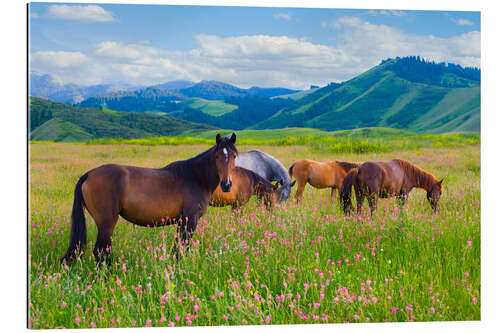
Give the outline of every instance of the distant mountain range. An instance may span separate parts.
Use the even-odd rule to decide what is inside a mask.
[[[279,88],[265,88],[255,87],[244,89],[219,81],[202,81],[197,83],[182,80],[136,89],[119,89],[115,86],[105,85],[82,88],[74,85],[58,85],[47,75],[30,75],[31,95],[73,104],[80,98],[85,98],[76,105],[53,104],[39,99],[32,99],[32,110],[57,108],[57,115],[50,118],[58,118],[45,126],[70,129],[67,121],[80,128],[91,137],[113,136],[126,137],[137,137],[157,135],[176,135],[185,130],[195,129],[218,128],[237,130],[246,129],[269,129],[293,127],[313,128],[331,131],[367,127],[388,127],[421,132],[435,133],[465,131],[480,131],[480,70],[476,68],[465,68],[452,64],[428,62],[418,57],[405,57],[385,60],[369,70],[347,81],[301,91]],[[126,126],[119,130],[97,132],[91,128],[99,128],[101,120],[108,122],[103,128],[111,129],[111,124]],[[35,129],[41,125],[32,115],[32,138],[44,138],[38,133],[51,133]],[[161,123],[167,130],[155,127],[141,127],[155,122]],[[140,121],[142,125],[134,126],[135,121]],[[79,111],[83,118],[75,118]],[[87,136],[83,134],[79,137],[83,140]],[[73,116],[65,116],[66,111]]]
[[[110,100],[135,98],[156,99],[167,97],[167,100],[174,100],[179,101],[195,97],[211,100],[223,100],[228,97],[240,97],[249,96],[272,97],[280,95],[296,93],[298,90],[282,88],[270,88],[252,87],[248,89],[243,89],[226,83],[215,81],[202,81],[198,83],[185,80],[177,80],[151,86],[145,87],[134,86],[129,84],[118,85],[114,84],[104,84],[88,86],[81,86],[74,84],[59,84],[50,74],[42,74],[35,72],[31,72],[29,85],[30,91],[30,96],[43,98],[58,102],[76,104],[80,103],[82,106],[97,107]],[[133,111],[140,112],[145,111],[140,109],[129,110],[128,108],[120,111]]]
[[[30,96],[43,98],[58,102],[76,104],[92,96],[129,89],[136,89],[140,87],[127,84],[116,85],[108,84],[104,84],[88,86],[81,86],[74,84],[64,84],[58,83],[50,74],[42,74],[35,72],[30,72],[29,79],[29,94]]]

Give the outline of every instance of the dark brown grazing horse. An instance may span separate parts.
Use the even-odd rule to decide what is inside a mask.
[[[233,209],[236,209],[247,203],[254,194],[260,199],[262,199],[267,208],[271,208],[276,202],[278,197],[277,192],[279,186],[279,182],[274,185],[272,183],[250,170],[236,166],[233,171],[232,176],[232,186],[230,192],[223,192],[219,185],[211,196],[210,203],[211,206],[221,207],[231,205]]]
[[[442,185],[443,179],[439,181],[431,174],[423,170],[410,162],[398,159],[396,159],[386,162],[366,162],[362,164],[357,168],[350,171],[345,178],[340,193],[340,200],[346,215],[352,211],[351,190],[354,185],[357,204],[357,211],[359,215],[365,195],[369,203],[371,214],[375,211],[376,207],[377,196],[381,198],[397,197],[402,208],[410,192],[414,188],[421,188],[427,191],[427,198],[433,210],[437,212],[439,208],[438,203],[443,189]]]
[[[178,224],[178,234],[187,247],[196,228],[198,220],[206,211],[212,193],[220,185],[222,191],[231,191],[231,177],[234,167],[234,160],[238,153],[235,146],[236,136],[233,132],[231,138],[216,136],[216,145],[193,158],[174,162],[163,168],[157,169],[110,164],[101,166],[87,172],[77,182],[72,212],[72,227],[69,248],[61,261],[73,259],[78,252],[83,250],[86,243],[86,227],[83,207],[87,209],[97,225],[98,235],[93,253],[99,263],[105,259],[109,265],[111,250],[111,237],[119,215],[136,225],[145,226],[163,226],[173,224]],[[176,240],[173,253],[179,258],[179,251]]]
[[[339,161],[321,162],[306,159],[297,161],[290,166],[289,171],[290,177],[294,177],[297,181],[298,186],[295,198],[298,203],[302,198],[304,189],[307,183],[316,188],[331,188],[331,199],[334,200],[335,192],[336,189],[340,189],[344,178],[350,170],[357,167],[360,163],[343,162]]]

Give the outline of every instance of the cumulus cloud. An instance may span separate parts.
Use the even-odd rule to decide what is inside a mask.
[[[480,66],[480,32],[474,31],[450,38],[442,38],[430,35],[424,36],[408,34],[396,28],[381,24],[373,24],[356,17],[342,17],[334,22],[330,22],[329,27],[339,34],[338,41],[334,46],[315,43],[308,39],[285,36],[253,35],[224,37],[204,34],[196,36],[197,47],[187,51],[169,51],[144,42],[126,44],[115,41],[106,41],[99,43],[86,55],[79,52],[67,52],[45,51],[35,52],[31,57],[33,69],[43,72],[55,73],[65,82],[90,83],[125,81],[135,84],[148,85],[177,79],[200,80],[218,80],[244,87],[255,85],[264,86],[280,86],[294,88],[303,88],[311,84],[324,85],[330,82],[347,80],[378,64],[383,59],[396,56],[419,55],[429,60],[451,62],[467,66]]]
[[[406,12],[398,10],[369,10],[364,13],[374,16],[376,15],[395,16],[403,16],[407,14]]]
[[[34,65],[45,66],[56,68],[68,68],[72,67],[79,66],[89,61],[89,58],[84,54],[80,52],[51,51],[36,51],[31,56],[31,61]]]
[[[456,23],[459,25],[473,25],[473,22],[469,20],[461,18],[457,20],[456,19]]]
[[[453,62],[466,66],[480,66],[480,32],[475,31],[449,38],[442,38],[431,35],[424,36],[408,34],[396,28],[381,24],[374,24],[361,20],[356,17],[342,17],[331,25],[343,34],[343,41],[339,46],[349,57],[360,59],[363,63],[374,65],[381,59],[391,57],[413,55],[419,55],[429,60]]]
[[[278,13],[273,16],[277,19],[283,19],[288,21],[291,20],[291,15],[287,13]]]
[[[147,46],[143,43],[135,44],[125,44],[117,42],[111,41],[106,41],[98,44],[96,48],[95,53],[97,56],[111,58],[118,58],[139,59],[145,57],[155,57],[159,56],[163,52],[159,49]]]
[[[73,20],[77,21],[94,22],[107,22],[114,20],[113,14],[99,6],[95,5],[50,5],[48,8],[48,16],[55,19]]]

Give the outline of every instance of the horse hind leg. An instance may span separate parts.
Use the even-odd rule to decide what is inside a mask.
[[[112,246],[111,237],[118,218],[118,214],[113,215],[106,218],[101,219],[96,222],[98,229],[98,233],[96,241],[93,252],[95,258],[98,264],[100,264],[105,261],[107,265],[111,265],[111,244]]]

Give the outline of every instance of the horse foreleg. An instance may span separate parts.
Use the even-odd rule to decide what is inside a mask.
[[[367,197],[370,209],[370,213],[372,217],[375,211],[376,210],[377,198],[376,194],[374,192],[370,192]]]
[[[361,211],[364,199],[364,192],[359,185],[355,184],[354,188],[355,188],[356,201],[357,207],[357,213],[358,215],[361,214]]]
[[[334,201],[335,199],[335,194],[336,188],[335,186],[331,188],[331,200]]]
[[[296,202],[299,203],[300,200],[302,199],[304,190],[306,183],[306,182],[299,181],[298,184],[297,191],[295,197]]]
[[[401,212],[404,208],[405,203],[408,196],[408,194],[403,192],[401,192],[397,197],[398,204],[400,209]]]
[[[172,252],[175,256],[178,261],[181,255],[188,251],[190,246],[190,241],[195,231],[197,224],[198,220],[198,216],[190,216],[192,217],[187,216],[187,217],[182,218],[178,225],[176,241]],[[180,243],[179,240],[179,235],[180,237]]]

